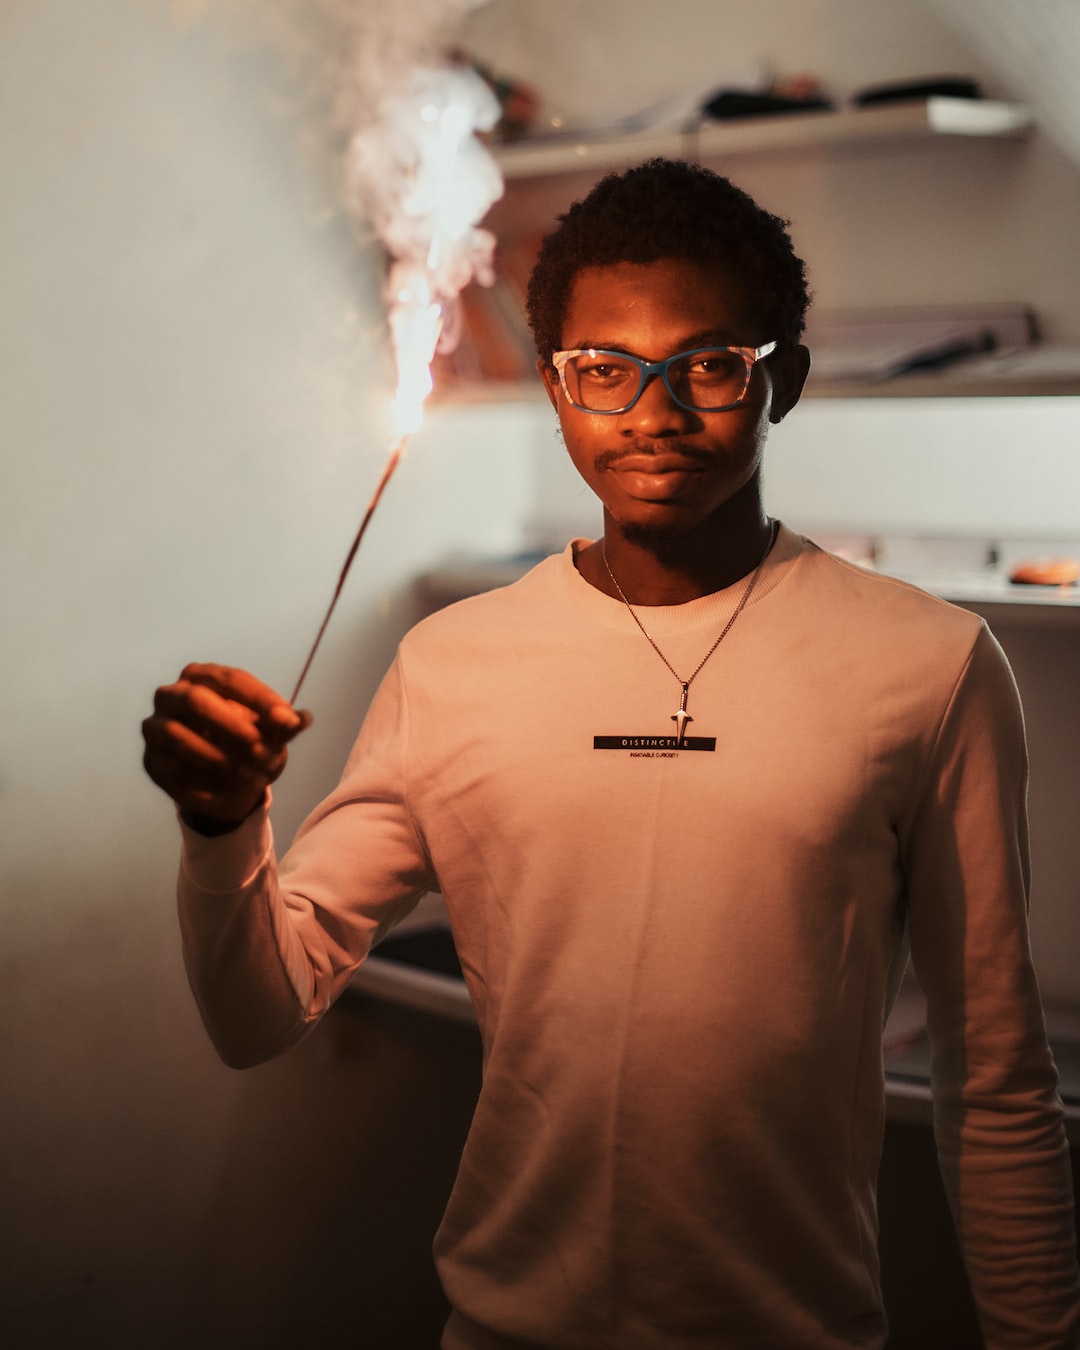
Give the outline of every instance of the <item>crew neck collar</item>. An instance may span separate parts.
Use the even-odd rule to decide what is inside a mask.
[[[750,579],[748,575],[721,590],[678,605],[654,606],[634,605],[634,609],[647,623],[651,631],[657,634],[687,632],[725,622],[739,603]],[[575,554],[595,541],[576,537],[570,541],[559,558],[563,581],[570,599],[593,620],[621,630],[635,624],[623,601],[610,597],[585,580],[576,568]],[[762,566],[747,604],[748,608],[758,603],[782,582],[799,557],[805,541],[778,521],[776,539]]]

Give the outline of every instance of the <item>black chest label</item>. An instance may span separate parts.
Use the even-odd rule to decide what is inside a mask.
[[[612,750],[628,752],[635,756],[672,755],[683,751],[692,752],[715,752],[716,737],[698,737],[686,736],[680,739],[677,735],[664,736],[652,735],[598,735],[593,738],[593,750]]]

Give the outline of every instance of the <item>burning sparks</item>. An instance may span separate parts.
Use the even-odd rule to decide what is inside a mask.
[[[432,389],[431,364],[436,353],[453,350],[460,336],[459,294],[472,279],[488,285],[493,279],[494,237],[478,225],[489,207],[503,193],[500,170],[475,133],[492,129],[499,119],[499,103],[483,79],[464,66],[416,63],[398,79],[379,71],[379,95],[366,97],[360,76],[353,79],[363,113],[349,140],[345,172],[351,206],[372,227],[391,257],[386,290],[389,326],[397,373],[397,388],[391,409],[398,436],[341,571],[335,592],[292,694],[295,703],[377,504],[403,453],[406,439],[422,425],[424,404]],[[357,32],[356,52],[360,68],[374,78],[379,35],[363,30]],[[446,0],[446,12],[470,7],[461,0]],[[391,14],[395,0],[385,0],[375,9]]]
[[[489,285],[493,277],[494,237],[477,224],[503,190],[498,167],[474,133],[491,129],[499,118],[499,105],[489,88],[474,72],[459,66],[412,71],[403,87],[382,97],[373,121],[353,133],[348,150],[347,173],[351,200],[379,235],[393,259],[386,289],[398,379],[394,411],[400,433],[409,434],[420,426],[424,401],[431,389],[430,366],[436,351],[451,351],[459,339],[458,296],[473,278]]]
[[[433,387],[430,367],[437,350],[443,323],[443,307],[434,299],[426,271],[395,263],[391,277],[391,303],[389,321],[398,375],[396,392],[392,407],[395,424],[403,437],[412,434],[422,425],[424,404]]]

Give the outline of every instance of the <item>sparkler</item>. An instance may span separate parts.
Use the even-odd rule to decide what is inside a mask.
[[[397,370],[397,388],[391,411],[399,433],[345,560],[329,606],[290,698],[295,704],[374,512],[403,455],[408,439],[422,424],[424,403],[432,388],[431,363],[437,351],[449,351],[458,341],[460,326],[459,293],[472,278],[489,285],[493,279],[494,237],[476,225],[503,190],[498,168],[474,132],[493,128],[499,116],[498,102],[486,84],[466,67],[413,69],[398,89],[378,100],[373,117],[350,138],[346,173],[354,206],[370,222],[393,258],[386,291],[390,330]]]
[[[290,702],[294,705],[327,628],[364,535],[385,488],[400,461],[408,437],[402,437],[391,451],[378,484],[365,512],[360,527],[348,552],[330,603],[291,695]]]

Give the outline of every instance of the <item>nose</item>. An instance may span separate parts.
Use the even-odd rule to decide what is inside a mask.
[[[624,428],[628,434],[637,434],[651,436],[675,435],[685,433],[694,414],[675,402],[660,374],[655,374],[648,378],[637,401],[629,411],[623,415]]]

